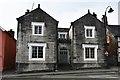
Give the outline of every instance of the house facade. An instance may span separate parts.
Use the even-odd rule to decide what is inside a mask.
[[[39,7],[34,10],[30,12],[28,9],[26,13],[22,16],[18,18],[17,17],[18,24],[17,41],[17,47],[16,60],[17,66],[16,64],[17,70],[18,71],[25,71],[42,70],[54,70],[56,66],[57,59],[57,31],[58,21],[53,18],[48,14],[40,8],[40,4],[37,6]]]
[[[104,29],[104,23],[97,19],[96,13],[92,14],[91,14],[88,9],[88,13],[73,22],[71,22],[71,24],[70,28],[58,28],[58,21],[56,20],[40,8],[40,5],[37,6],[39,7],[32,11],[27,10],[27,12],[22,16],[18,18],[17,19],[18,23],[17,42],[16,64],[16,70],[20,72],[24,71],[49,70],[54,70],[58,69],[62,67],[65,68],[65,66],[70,66],[69,68],[75,69],[84,68],[99,68],[104,66],[108,63],[105,62],[108,60],[105,56],[106,56],[106,53],[114,53],[111,51],[106,52],[105,49],[105,43],[106,37]],[[112,45],[108,45],[108,47],[110,50]],[[110,44],[109,40],[106,40],[109,42],[106,44]],[[112,40],[114,40],[114,37],[112,37]]]
[[[58,28],[58,69],[62,69],[65,68],[66,65],[66,68],[70,68],[71,64],[71,55],[72,57],[71,52],[71,44],[70,46],[71,42],[71,41],[69,37],[69,28]]]
[[[15,68],[15,63],[16,49],[16,40],[14,38],[14,31],[10,30],[11,31],[6,31],[0,27],[0,72],[1,72],[8,69]]]
[[[105,62],[104,53],[104,43],[105,39],[104,26],[102,22],[98,20],[95,14],[91,14],[88,9],[88,13],[80,18],[73,22],[71,22],[71,26],[70,30],[71,29],[69,33],[72,35],[70,35],[71,39],[71,48],[72,52],[71,50],[73,56],[72,57],[72,64],[73,62],[72,66],[75,68],[79,68],[77,69],[82,68],[90,67],[92,68],[97,67],[101,67],[103,66]]]

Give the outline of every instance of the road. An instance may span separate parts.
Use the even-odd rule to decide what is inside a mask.
[[[33,74],[35,75],[27,75],[17,76],[4,78],[0,79],[2,80],[120,80],[119,76],[120,76],[118,73],[119,72],[111,71],[99,72],[101,71],[97,72],[82,72],[78,73],[80,72],[74,73],[60,74],[52,74],[40,75],[36,73]]]

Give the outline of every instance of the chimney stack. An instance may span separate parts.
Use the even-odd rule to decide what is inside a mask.
[[[103,16],[101,19],[104,24],[105,19],[105,15],[101,15]],[[106,24],[108,24],[107,17],[106,15]]]
[[[38,4],[38,8],[40,8],[40,4]]]
[[[97,14],[94,12],[93,11],[93,15],[96,19],[97,18]]]
[[[27,14],[29,13],[29,9],[27,9],[27,12],[24,13]]]
[[[88,13],[90,13],[90,10],[88,8]]]
[[[7,32],[14,38],[14,31],[11,29]]]

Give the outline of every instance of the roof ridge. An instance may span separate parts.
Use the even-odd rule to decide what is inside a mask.
[[[0,29],[3,31],[5,31],[5,29],[0,26]]]

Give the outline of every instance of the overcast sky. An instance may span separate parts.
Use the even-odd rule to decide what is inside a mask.
[[[59,23],[58,27],[70,27],[70,23],[81,17],[86,14],[87,14],[88,10],[89,9],[91,13],[95,12],[97,14],[97,18],[101,20],[102,15],[104,15],[105,11],[107,6],[111,6],[114,10],[114,12],[112,13],[107,13],[108,19],[108,23],[114,25],[118,25],[118,4],[119,0],[87,0],[55,0],[0,0],[0,26],[2,27],[6,30],[13,29],[15,31],[15,35],[16,37],[17,26],[17,22],[16,18],[20,17],[20,16],[24,15],[27,9],[32,10],[32,6],[34,2],[34,4],[33,9],[37,8],[38,4],[40,4],[41,9],[42,9],[58,21],[59,21]]]

